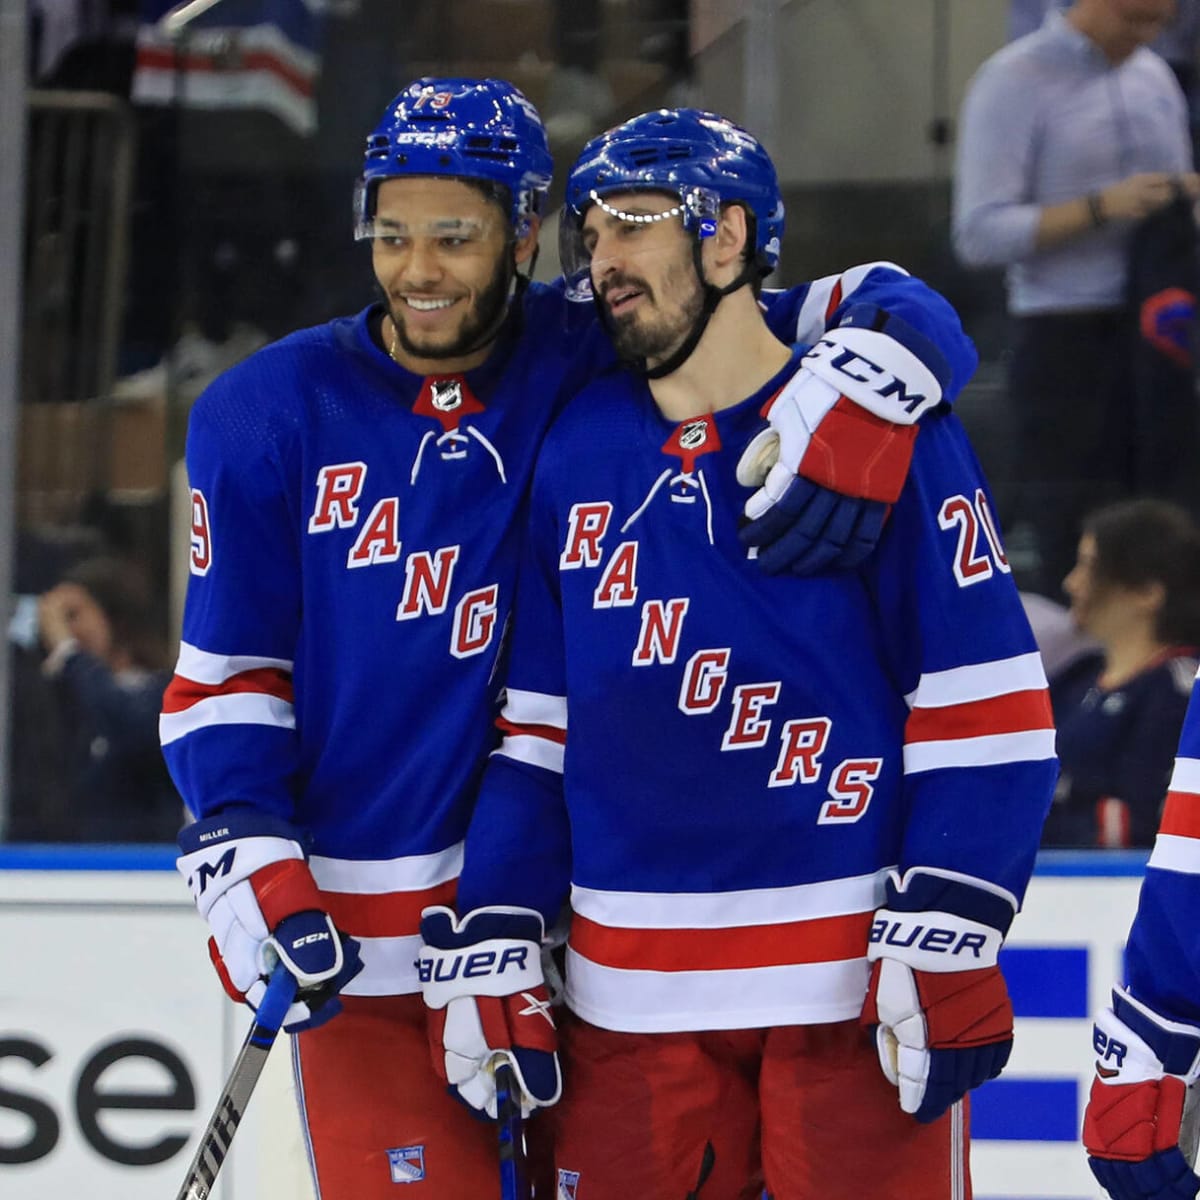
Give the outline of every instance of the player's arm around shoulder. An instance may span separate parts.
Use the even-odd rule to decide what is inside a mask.
[[[756,490],[746,502],[742,541],[757,550],[759,564],[768,574],[805,574],[856,567],[872,554],[906,479],[924,416],[950,405],[978,364],[974,347],[949,303],[921,281],[890,264],[869,264],[813,283],[800,303],[795,330],[802,341],[812,339],[797,373],[763,409],[768,425],[751,442],[739,464],[739,479]],[[768,316],[777,333],[783,313]]]

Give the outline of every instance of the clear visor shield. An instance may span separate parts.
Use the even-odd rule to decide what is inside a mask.
[[[429,216],[400,212],[370,211],[361,181],[355,195],[354,211],[355,215],[354,236],[356,241],[380,239],[397,246],[413,241],[429,241],[443,244],[449,248],[469,247],[473,243],[485,242],[505,226],[500,216],[478,216],[448,213]]]
[[[638,260],[644,256],[662,253],[662,241],[654,234],[666,224],[679,221],[700,240],[716,234],[721,200],[713,193],[696,187],[676,198],[659,191],[648,191],[643,194],[615,193],[620,205],[592,190],[581,212],[571,206],[565,206],[560,216],[559,235],[560,268],[566,281],[568,294],[573,299],[588,298],[592,293],[593,269],[599,274],[610,263],[619,267],[622,272],[636,274]]]

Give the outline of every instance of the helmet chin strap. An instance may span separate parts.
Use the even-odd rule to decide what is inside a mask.
[[[736,278],[724,287],[720,288],[706,281],[704,275],[700,243],[698,239],[693,245],[693,260],[697,276],[703,288],[703,302],[700,314],[680,346],[665,360],[654,367],[647,367],[645,359],[634,360],[629,364],[651,380],[661,379],[677,371],[692,354],[702,338],[710,320],[721,299],[753,281],[757,276],[755,265],[751,263],[746,264]]]

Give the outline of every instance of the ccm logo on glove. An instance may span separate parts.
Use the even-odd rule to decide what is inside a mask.
[[[905,378],[866,357],[862,350],[863,345],[884,345],[881,335],[865,330],[843,328],[838,330],[836,338],[823,337],[804,355],[803,364],[836,386],[838,382],[834,372],[843,379],[866,385],[875,395],[892,402],[910,416],[928,407],[929,393],[934,392],[939,400],[941,391],[931,373],[922,369],[917,377],[927,376],[933,387],[910,393]],[[850,392],[858,400],[862,389],[854,389],[843,382],[840,390]],[[905,353],[903,358],[911,376],[914,359]]]
[[[204,894],[210,883],[219,878],[228,876],[232,870],[236,854],[236,848],[232,847],[213,863],[201,862],[195,871],[187,877],[187,884],[194,897],[198,899]]]
[[[526,946],[511,946],[498,953],[494,951],[475,951],[470,953],[444,956],[435,958],[423,957],[417,961],[419,979],[422,983],[439,982],[448,982],[460,977],[466,979],[483,977],[494,974],[501,975],[510,967],[523,972],[526,968],[529,951]]]
[[[872,925],[869,938],[870,943],[956,956],[970,952],[971,958],[984,959],[989,938],[983,933],[951,928],[942,928],[920,924],[910,925],[907,920],[894,920],[878,916]]]

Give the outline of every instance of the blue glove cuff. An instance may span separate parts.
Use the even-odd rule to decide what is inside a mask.
[[[957,873],[935,869],[909,868],[902,877],[893,872],[886,882],[886,907],[897,912],[945,912],[997,929],[1002,937],[1006,935],[1016,912],[1016,899],[1009,893],[985,881]]]
[[[218,844],[253,837],[278,837],[296,842],[307,856],[310,846],[311,837],[292,823],[270,814],[259,812],[247,806],[235,806],[215,815],[199,819],[182,829],[177,838],[177,843],[184,855]]]
[[[936,378],[944,395],[951,386],[952,374],[949,363],[935,343],[899,316],[875,304],[860,302],[848,306],[838,323],[838,327],[850,326],[869,329],[884,333],[902,345],[920,361]]]
[[[420,930],[423,942],[428,946],[442,950],[453,950],[468,947],[490,939],[523,940],[540,947],[545,925],[540,914],[530,909],[497,907],[476,909],[457,921],[451,909],[439,907],[426,910],[421,919]]]
[[[1200,1074],[1200,1029],[1169,1020],[1156,1013],[1118,987],[1112,994],[1113,1014],[1148,1044],[1163,1065],[1166,1073],[1182,1077],[1191,1082]]]

